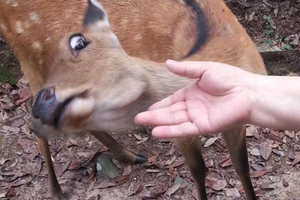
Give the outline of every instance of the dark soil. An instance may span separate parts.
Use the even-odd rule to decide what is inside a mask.
[[[271,29],[271,30],[275,30],[273,36],[279,36],[280,38],[284,38],[292,36],[300,33],[300,1],[298,0],[259,0],[224,0],[231,9],[237,16],[239,20],[244,26],[250,36],[251,36],[255,43],[263,42],[266,36],[266,32]],[[270,27],[267,19],[264,19],[264,16],[269,16],[273,23],[274,27]],[[253,19],[249,16],[254,13]]]

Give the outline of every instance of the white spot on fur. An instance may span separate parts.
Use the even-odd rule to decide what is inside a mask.
[[[23,25],[21,21],[17,21],[15,25],[16,31],[19,35],[20,34],[24,32],[24,30]]]
[[[136,41],[140,41],[142,38],[142,34],[140,33],[136,35],[135,34],[134,40]]]
[[[40,42],[36,41],[34,42],[33,42],[32,46],[35,50],[40,51],[42,50],[42,47]]]
[[[36,12],[31,12],[29,15],[30,20],[34,22],[38,22],[39,21],[39,17]]]
[[[228,36],[232,36],[233,32],[233,30],[231,26],[232,25],[227,25],[226,28],[226,34],[227,32]]]
[[[1,24],[0,27],[4,33],[5,32],[7,31],[7,27],[3,24]]]

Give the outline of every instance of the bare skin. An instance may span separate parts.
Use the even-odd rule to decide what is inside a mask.
[[[176,62],[169,59],[166,63],[170,71],[178,75],[196,79],[193,83],[150,107],[148,111],[138,114],[135,118],[136,124],[143,124],[155,127],[151,133],[157,137],[181,137],[212,134],[225,131],[236,126],[247,124],[253,124],[264,127],[279,129],[300,130],[300,93],[299,89],[300,77],[289,77],[267,76],[254,74],[232,66],[225,64],[209,62]]]

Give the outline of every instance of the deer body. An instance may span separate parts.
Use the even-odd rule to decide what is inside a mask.
[[[189,84],[191,80],[176,76],[165,69],[162,63],[157,63],[152,61],[164,61],[169,58],[191,60],[207,60],[228,63],[256,73],[266,74],[263,62],[250,38],[235,17],[221,0],[155,0],[151,1],[131,0],[100,0],[101,5],[93,0],[89,2],[89,8],[84,18],[87,3],[81,0],[65,1],[56,0],[43,2],[39,0],[26,2],[10,0],[6,1],[2,0],[0,4],[0,33],[14,51],[29,82],[33,95],[37,96],[33,108],[33,115],[47,124],[63,131],[74,132],[85,129],[90,132],[120,158],[132,163],[141,163],[146,161],[145,157],[129,152],[103,131],[114,131],[125,130],[133,126],[133,118],[137,113],[146,109],[153,103],[173,93],[179,89]],[[238,127],[223,134],[231,155],[233,164],[242,182],[248,199],[256,199],[249,175],[245,137],[245,131],[243,127]],[[206,199],[205,186],[206,169],[197,138],[176,139],[177,145],[184,156],[195,180],[199,194],[200,199]],[[54,172],[46,135],[49,133],[40,122],[35,120],[34,124],[39,146],[45,158],[49,176],[51,194],[53,199],[64,199]],[[85,48],[81,50],[82,44]]]

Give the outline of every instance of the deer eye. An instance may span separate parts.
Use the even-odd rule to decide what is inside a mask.
[[[75,34],[71,36],[69,40],[70,47],[74,50],[77,51],[84,49],[90,42],[82,35],[80,34]]]

